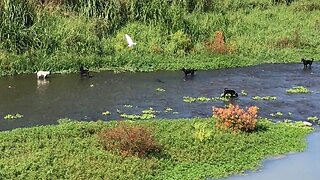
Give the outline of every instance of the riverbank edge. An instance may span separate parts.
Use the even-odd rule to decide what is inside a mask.
[[[66,55],[61,54],[52,56],[41,57],[35,56],[29,57],[25,55],[13,55],[0,59],[0,77],[21,74],[32,74],[40,70],[49,71],[54,74],[62,74],[75,73],[79,72],[79,68],[82,66],[93,72],[108,71],[114,71],[115,73],[124,72],[150,72],[166,70],[173,71],[180,70],[183,68],[190,68],[200,70],[207,70],[231,68],[252,66],[264,64],[295,63],[301,63],[299,58],[290,58],[288,59],[272,57],[268,59],[260,59],[260,60],[247,57],[232,55],[224,55],[202,54],[191,55],[182,57],[170,57],[159,55],[144,55],[142,56],[136,53],[128,53],[117,56],[107,56],[103,57],[95,56],[86,56]]]

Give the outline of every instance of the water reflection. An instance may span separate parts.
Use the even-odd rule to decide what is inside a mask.
[[[37,89],[39,93],[44,93],[45,90],[48,89],[50,81],[51,80],[43,79],[38,79],[37,82]]]

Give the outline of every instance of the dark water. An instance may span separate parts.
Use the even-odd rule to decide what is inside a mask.
[[[308,146],[307,150],[301,153],[291,154],[287,156],[274,160],[269,160],[265,161],[263,167],[257,173],[253,172],[247,174],[243,176],[234,176],[223,180],[320,180],[318,172],[320,169],[320,132],[317,132],[310,135],[307,140],[308,142]]]
[[[121,119],[116,109],[128,114],[139,114],[143,110],[151,107],[158,112],[155,119],[166,118],[212,117],[211,106],[222,107],[226,103],[218,101],[187,103],[183,102],[183,96],[200,97],[213,97],[220,96],[224,87],[235,89],[239,94],[242,89],[248,92],[248,96],[240,96],[236,102],[243,106],[255,105],[260,107],[260,116],[271,118],[270,114],[279,111],[283,113],[282,119],[305,120],[310,116],[320,116],[320,66],[314,62],[312,70],[303,70],[303,64],[278,64],[262,65],[250,67],[207,71],[197,71],[195,77],[184,80],[182,72],[164,71],[148,73],[124,73],[116,74],[109,72],[92,73],[93,78],[82,78],[77,74],[53,74],[45,81],[36,79],[36,75],[20,75],[0,78],[0,130],[9,130],[14,128],[48,124],[55,124],[58,118],[69,118],[81,120],[108,120]],[[311,90],[311,94],[299,94],[291,95],[286,93],[287,89],[299,85],[304,86]],[[272,101],[252,100],[252,96],[276,96],[278,100]],[[15,114],[17,113],[23,114],[24,118],[6,121],[3,117],[8,114]],[[105,111],[110,111],[112,115],[106,116],[101,114]],[[163,112],[168,107],[174,110],[170,112]],[[165,92],[157,92],[157,88],[165,89]],[[124,105],[133,105],[128,108]]]

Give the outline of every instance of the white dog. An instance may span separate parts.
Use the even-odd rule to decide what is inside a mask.
[[[50,74],[50,71],[38,71],[37,73],[37,77],[39,80],[41,76],[42,76],[44,80],[47,76],[48,75]]]

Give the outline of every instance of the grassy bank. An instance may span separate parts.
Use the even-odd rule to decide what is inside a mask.
[[[320,59],[318,51],[320,47],[320,22],[320,2],[316,0],[238,0],[234,1],[224,0],[219,1],[201,0],[175,0],[171,1],[159,0],[146,1],[132,0],[112,0],[108,1],[98,0],[89,1],[85,0],[78,1],[68,0],[46,0],[42,1],[28,0],[0,0],[0,74],[4,75],[34,72],[38,70],[50,70],[54,72],[76,72],[81,64],[93,70],[139,71],[176,70],[182,67],[194,67],[200,69],[209,69],[244,66],[265,63],[299,62],[302,57]],[[128,48],[123,34],[129,34],[137,44],[134,48]],[[223,32],[223,38],[218,40],[214,34],[218,31]]]
[[[98,139],[98,134],[101,130],[115,126],[115,122],[75,122],[65,121],[57,125],[18,129],[6,132],[0,132],[0,179],[33,179],[37,178],[50,179],[204,179],[208,177],[223,177],[246,170],[256,168],[263,159],[275,155],[291,152],[302,151],[305,146],[305,137],[311,130],[282,122],[276,124],[263,120],[258,121],[258,131],[251,133],[238,133],[224,132],[216,130],[212,119],[180,119],[178,120],[138,121],[126,121],[130,124],[139,124],[143,126],[152,128],[156,139],[163,147],[162,153],[145,158],[133,157],[124,157],[104,150]],[[199,131],[212,132],[203,141],[198,140]]]

